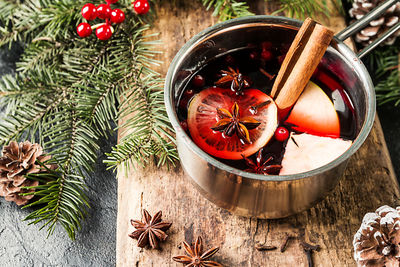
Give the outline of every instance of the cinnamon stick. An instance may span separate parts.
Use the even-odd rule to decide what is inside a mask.
[[[280,110],[286,110],[292,106],[297,100],[304,89],[323,56],[333,37],[333,32],[327,28],[317,23],[310,18],[307,18],[298,32],[283,62],[273,86],[271,94],[274,99],[276,104]]]

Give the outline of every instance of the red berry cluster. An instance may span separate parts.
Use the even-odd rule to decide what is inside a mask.
[[[84,22],[79,24],[77,28],[77,32],[79,36],[83,38],[87,37],[91,34],[93,29],[96,29],[96,36],[101,40],[108,40],[112,36],[113,30],[111,23],[117,24],[122,23],[125,19],[125,15],[123,11],[119,9],[111,9],[110,5],[115,3],[119,0],[106,0],[108,4],[101,4],[96,7],[93,3],[88,3],[84,5],[81,11],[82,15],[85,19],[89,21],[93,20],[97,18],[105,20],[105,23],[98,24],[92,27],[89,23]]]

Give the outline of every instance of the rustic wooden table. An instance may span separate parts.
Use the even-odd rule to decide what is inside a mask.
[[[277,220],[267,220],[239,217],[215,206],[199,194],[184,175],[180,166],[172,170],[161,169],[151,166],[145,169],[131,169],[127,176],[121,171],[118,176],[117,262],[117,266],[182,266],[171,261],[172,256],[184,254],[184,250],[179,248],[180,242],[184,240],[191,242],[199,235],[203,237],[206,246],[220,246],[220,252],[212,258],[227,266],[307,266],[307,259],[298,242],[294,241],[290,243],[285,253],[274,251],[258,251],[254,247],[257,243],[280,246],[286,234],[304,234],[306,239],[312,243],[321,245],[321,250],[312,255],[316,266],[355,266],[352,254],[352,239],[360,224],[364,214],[384,204],[395,206],[399,204],[399,190],[379,121],[377,117],[371,134],[357,153],[351,158],[344,176],[334,191],[323,201],[313,208],[291,217]],[[165,53],[160,58],[164,63],[158,70],[164,75],[173,57],[184,43],[197,33],[216,22],[215,18],[195,1],[178,1],[176,5],[164,0],[157,8],[157,21],[152,31],[161,33],[160,37],[164,43],[163,49]],[[164,219],[173,222],[167,242],[163,243],[162,250],[144,250],[137,247],[137,241],[130,239],[127,235],[134,230],[129,222],[131,218],[139,219],[142,207],[154,213],[162,209]],[[337,14],[319,21],[337,32],[345,27],[344,19]],[[268,14],[273,4],[269,1],[252,1],[252,9],[258,14]]]

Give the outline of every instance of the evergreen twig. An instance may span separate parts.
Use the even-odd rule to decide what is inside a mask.
[[[273,15],[278,14],[282,12],[287,16],[303,20],[307,17],[312,17],[322,14],[328,17],[329,13],[327,6],[327,1],[331,0],[279,0],[279,4],[280,8],[272,13]],[[336,2],[340,2],[335,0],[334,0]]]
[[[73,239],[89,206],[86,195],[85,177],[92,172],[99,148],[98,143],[100,138],[110,136],[119,119],[132,112],[127,122],[137,121],[137,126],[131,125],[134,129],[111,153],[106,163],[113,167],[126,162],[146,162],[150,156],[155,156],[160,164],[172,162],[177,158],[171,129],[164,110],[162,91],[162,80],[149,67],[157,62],[153,57],[158,52],[152,50],[153,41],[149,41],[143,32],[149,28],[129,9],[124,9],[127,19],[123,24],[117,26],[112,39],[106,42],[100,41],[94,36],[83,39],[76,37],[76,26],[81,20],[80,9],[86,1],[80,0],[30,0],[19,2],[0,0],[0,45],[10,46],[15,42],[22,42],[26,46],[17,66],[17,75],[5,75],[0,80],[0,105],[5,108],[0,125],[0,145],[6,144],[11,140],[29,139],[40,144],[50,155],[59,168],[40,175],[31,175],[30,179],[40,179],[41,183],[33,193],[38,199],[27,207],[39,207],[26,217],[33,223],[43,223],[42,228],[46,226],[50,235],[58,224],[64,227],[69,236]],[[124,152],[136,144],[146,142],[144,146],[136,147],[140,149],[140,157]],[[141,116],[146,111],[146,117]]]
[[[245,1],[229,0],[202,0],[203,5],[205,6],[207,10],[211,9],[212,8],[214,9],[213,14],[213,16],[217,16],[220,21],[230,20],[229,19],[246,16],[254,15],[253,13],[249,11],[249,7]]]
[[[389,47],[380,47],[375,50],[367,57],[366,64],[370,72],[373,80],[375,84],[375,88],[377,96],[377,100],[380,105],[388,103],[392,103],[397,107],[400,103],[400,85],[399,62],[399,56],[400,48],[397,44]]]

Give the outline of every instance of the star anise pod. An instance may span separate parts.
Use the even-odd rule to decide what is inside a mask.
[[[138,247],[144,248],[147,246],[154,248],[158,248],[160,242],[165,241],[168,236],[165,232],[171,227],[172,223],[162,222],[162,212],[160,211],[155,214],[154,217],[150,216],[149,212],[143,208],[142,213],[142,221],[131,220],[131,224],[137,229],[133,233],[129,234],[130,237],[138,240]]]
[[[203,248],[202,247],[202,239],[199,235],[194,245],[195,246],[190,246],[185,240],[183,243],[184,249],[188,255],[176,256],[172,258],[175,261],[181,263],[186,264],[185,267],[221,267],[224,266],[217,262],[208,260],[219,251],[219,247],[215,247],[210,249],[203,253],[202,252]]]
[[[282,166],[277,164],[270,164],[273,158],[271,155],[268,159],[264,160],[263,153],[262,155],[263,148],[261,148],[258,152],[256,158],[256,162],[254,163],[252,159],[246,158],[243,154],[242,156],[248,168],[244,171],[260,174],[268,175],[276,173],[282,168]]]
[[[231,84],[230,88],[238,94],[242,94],[242,89],[250,87],[250,81],[240,73],[238,69],[234,70],[232,67],[228,67],[228,71],[224,70],[221,70],[222,77],[217,81],[216,80],[215,85],[219,86],[224,85],[229,83]]]
[[[249,130],[254,129],[261,124],[255,118],[249,117],[240,118],[239,109],[237,102],[235,102],[232,107],[232,114],[227,109],[221,108],[217,108],[217,114],[219,115],[220,119],[211,129],[215,131],[219,131],[224,133],[227,136],[231,137],[235,132],[238,137],[242,140],[247,143],[251,143],[249,134]]]

